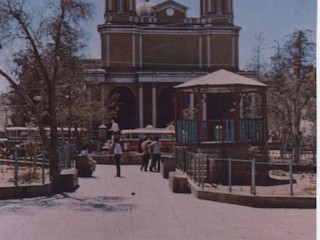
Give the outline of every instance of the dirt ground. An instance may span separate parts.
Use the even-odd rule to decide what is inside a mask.
[[[18,184],[19,186],[24,185],[37,185],[42,184],[43,180],[43,176],[41,167],[37,166],[36,167],[32,166],[22,166],[18,168]],[[0,166],[0,187],[16,186],[15,185],[15,172],[14,165],[10,165],[2,163]],[[45,179],[45,183],[49,183],[49,170],[45,168],[44,175]]]

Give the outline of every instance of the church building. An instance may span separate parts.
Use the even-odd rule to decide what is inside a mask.
[[[165,127],[174,120],[174,86],[218,70],[223,69],[234,72],[239,72],[239,34],[240,28],[234,25],[233,0],[194,0],[199,2],[199,10],[200,14],[198,18],[188,18],[188,7],[174,0],[165,0],[157,4],[147,0],[138,3],[134,0],[105,0],[105,6],[104,23],[98,26],[98,30],[101,36],[101,58],[98,62],[98,67],[94,67],[85,71],[88,87],[96,90],[108,86],[111,92],[117,92],[120,96],[120,105],[117,120],[121,129],[127,128],[144,127],[150,124],[156,127]]]

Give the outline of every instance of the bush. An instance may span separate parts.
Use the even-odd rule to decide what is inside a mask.
[[[30,183],[32,182],[40,179],[40,177],[38,173],[34,173],[32,170],[28,170],[24,172],[19,176],[19,182],[22,184],[26,183]]]

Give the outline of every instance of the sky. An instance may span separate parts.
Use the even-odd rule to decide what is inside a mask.
[[[245,70],[253,55],[253,49],[256,42],[256,36],[261,35],[264,39],[264,51],[262,52],[265,62],[275,53],[277,44],[282,45],[285,41],[285,37],[297,30],[303,30],[308,29],[316,32],[317,14],[317,0],[234,0],[234,23],[241,28],[239,42],[239,61],[241,70]],[[94,7],[94,11],[93,18],[85,27],[89,41],[88,42],[88,47],[84,53],[87,58],[100,58],[101,54],[100,37],[97,31],[97,24],[104,24],[104,0],[92,0]],[[199,17],[199,6],[200,0],[176,0],[177,2],[186,6],[189,8],[187,13],[188,17]],[[6,86],[5,82],[0,80],[0,91],[4,90]],[[164,0],[149,0],[152,2],[159,3],[164,2]],[[145,0],[137,0],[136,3],[139,3]],[[314,40],[316,40],[316,34],[314,34]],[[36,5],[38,1],[33,1]]]

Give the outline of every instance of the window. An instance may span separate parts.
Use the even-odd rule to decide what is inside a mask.
[[[222,14],[221,9],[222,9],[221,6],[222,5],[221,0],[217,0],[217,14]]]
[[[124,11],[124,7],[123,0],[118,0],[117,4],[117,8],[118,12],[123,12]]]

